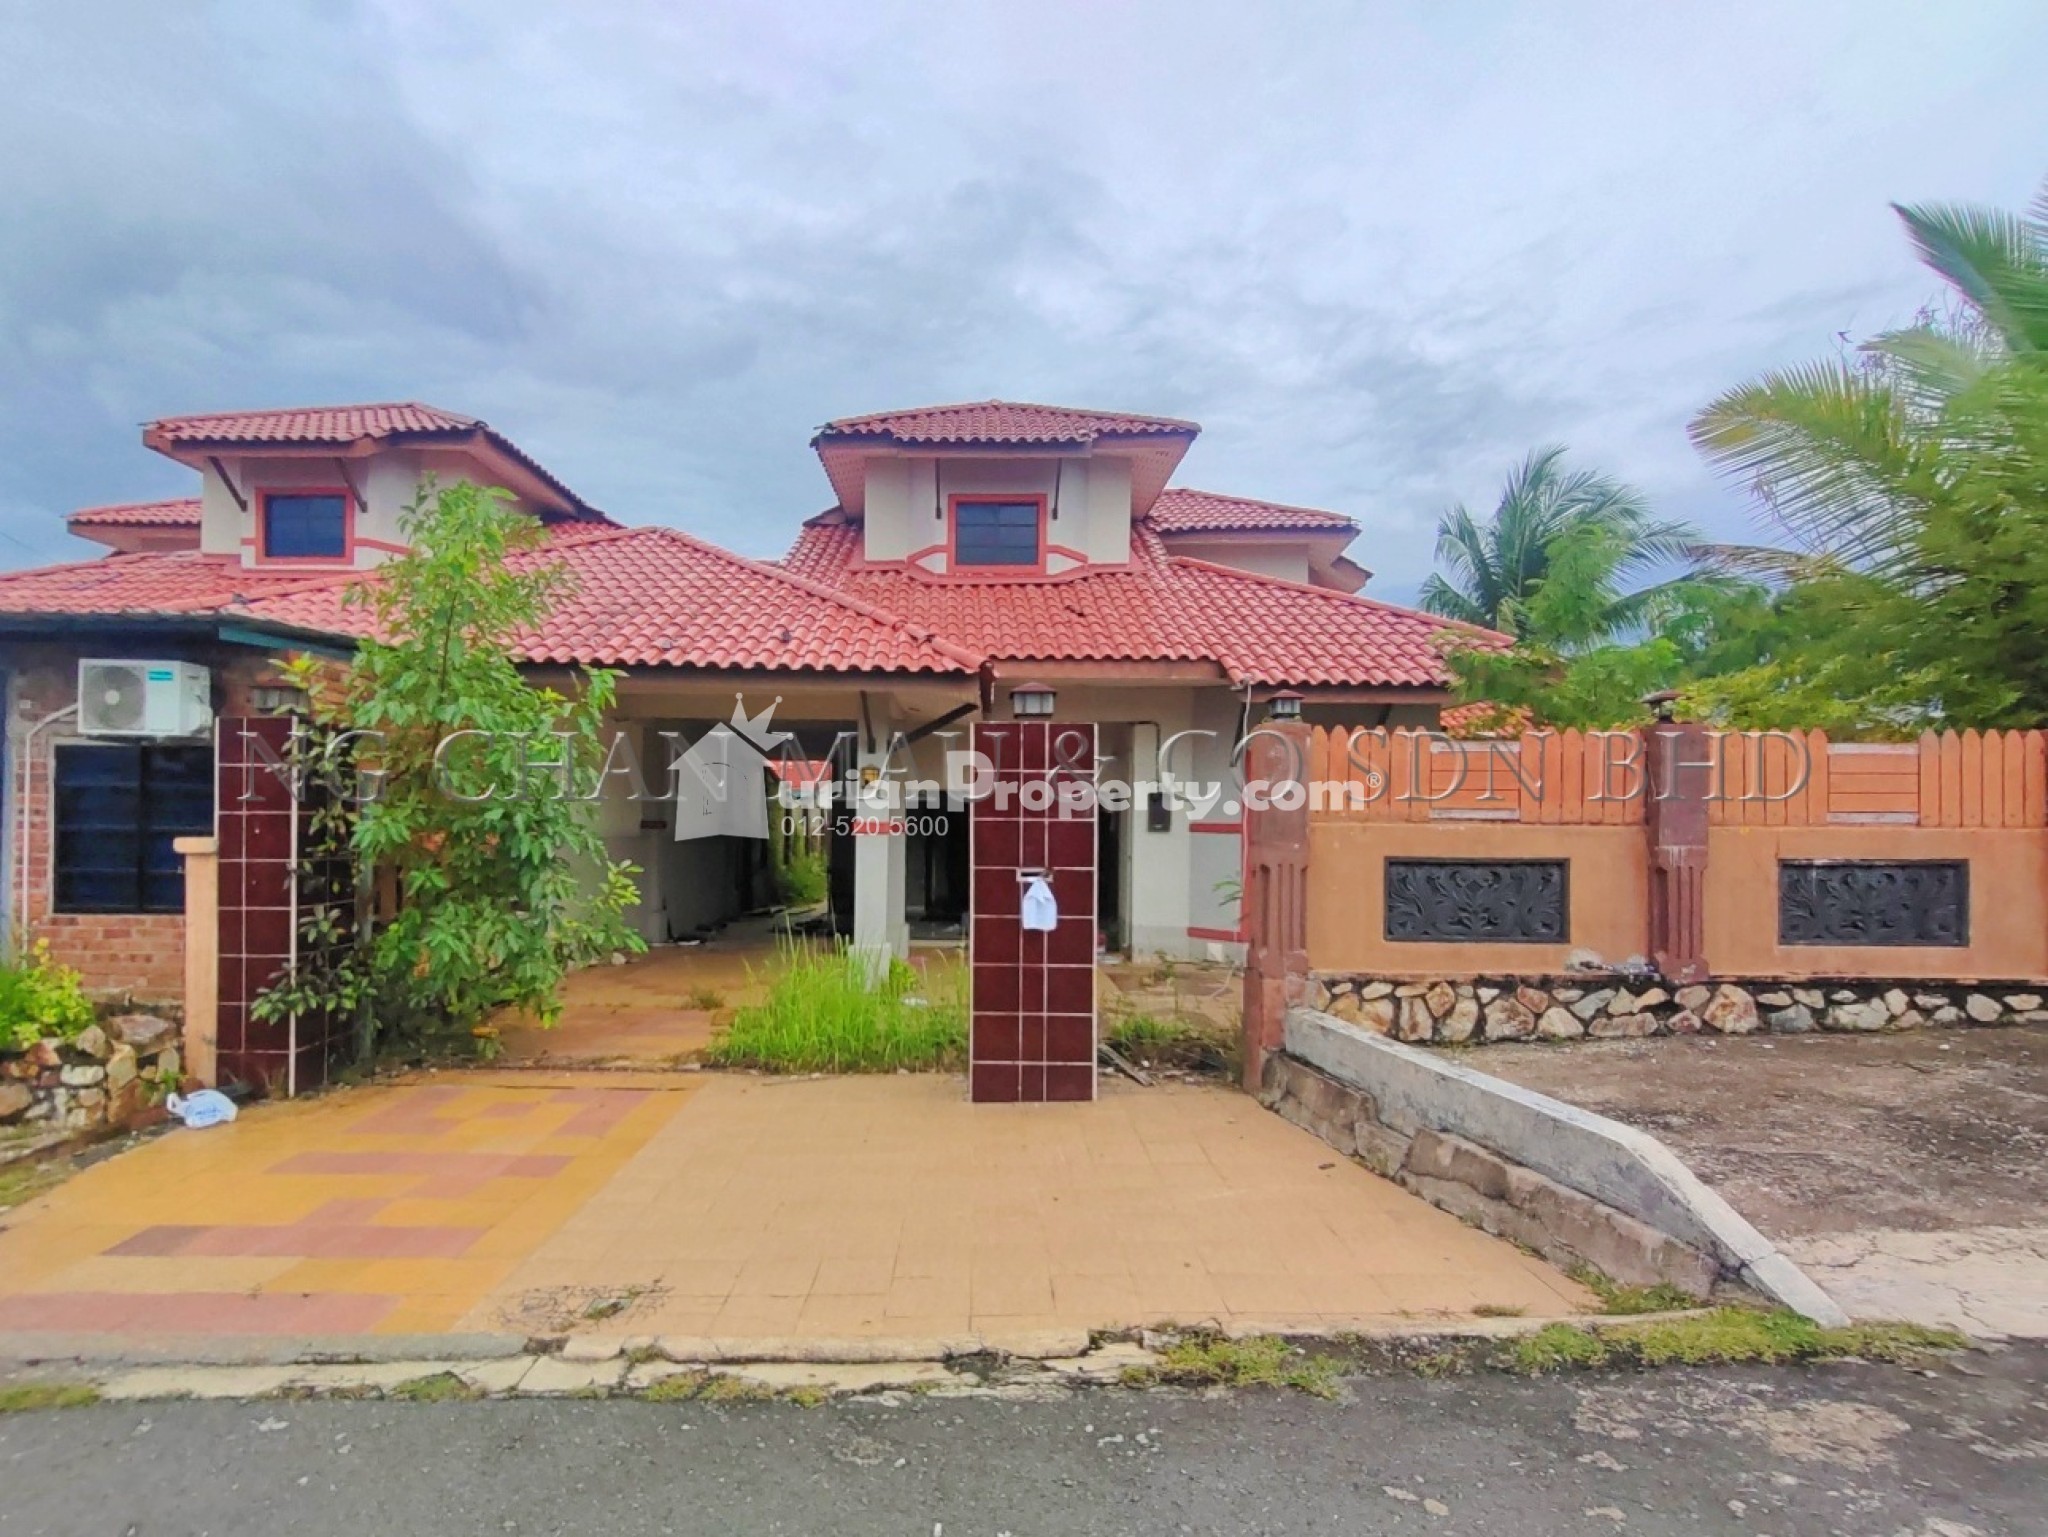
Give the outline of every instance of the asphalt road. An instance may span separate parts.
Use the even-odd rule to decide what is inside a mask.
[[[817,1408],[533,1400],[434,1405],[376,1402],[155,1403],[0,1416],[0,1534],[406,1534],[883,1533],[923,1537],[1106,1533],[1573,1533],[2025,1537],[2048,1532],[2048,1350],[2030,1347],[1941,1367],[1931,1376],[1859,1365],[1516,1379],[1359,1378],[1344,1405],[1265,1393],[1210,1398],[1103,1390],[1048,1403],[941,1398]]]

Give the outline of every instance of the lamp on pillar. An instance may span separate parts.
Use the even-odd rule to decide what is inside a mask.
[[[1276,723],[1299,722],[1302,717],[1303,697],[1299,692],[1283,690],[1270,697],[1267,703],[1267,720]]]
[[[1038,683],[1025,683],[1010,690],[1011,713],[1015,719],[1048,719],[1054,714],[1057,701],[1056,692],[1049,686]]]
[[[1681,696],[1678,690],[1663,690],[1644,695],[1639,702],[1651,713],[1653,719],[1659,723],[1672,723],[1675,719],[1675,704]]]

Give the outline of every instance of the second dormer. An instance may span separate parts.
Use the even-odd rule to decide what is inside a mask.
[[[987,400],[840,419],[825,424],[812,439],[845,515],[861,524],[863,562],[907,566],[932,576],[987,580],[1057,576],[1131,561],[1132,521],[1150,511],[1199,430],[1189,421]]]
[[[404,550],[403,513],[428,475],[446,483],[464,479],[509,490],[517,507],[547,522],[608,521],[484,421],[409,401],[404,403],[181,416],[151,422],[144,428],[144,444],[200,472],[195,544],[206,553],[238,556],[245,565],[271,567],[366,568]],[[145,535],[131,525],[137,509],[97,509],[97,522],[75,515],[72,531],[118,548],[136,548]]]

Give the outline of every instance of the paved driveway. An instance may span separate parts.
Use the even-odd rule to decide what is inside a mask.
[[[0,1335],[79,1333],[163,1342],[172,1336],[593,1332],[715,1338],[723,1344],[882,1339],[1023,1348],[1057,1333],[1165,1322],[1332,1329],[1504,1309],[1558,1316],[1591,1305],[1579,1287],[1509,1245],[1472,1230],[1352,1164],[1232,1090],[1200,1087],[1115,1088],[1097,1105],[969,1106],[957,1078],[932,1076],[783,1080],[721,1075],[470,1073],[254,1108],[232,1127],[172,1133],[97,1166],[0,1222]]]
[[[1486,1047],[1469,1058],[1477,1067],[1655,1132],[1854,1314],[1950,1324],[1980,1335],[2048,1336],[2048,1028],[1937,1029],[1886,1035],[1666,1039]]]

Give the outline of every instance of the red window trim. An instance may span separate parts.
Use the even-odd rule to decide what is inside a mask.
[[[254,538],[254,559],[257,563],[281,566],[324,567],[355,564],[356,544],[358,505],[352,489],[344,485],[338,486],[291,485],[257,489]],[[340,556],[271,556],[265,547],[268,501],[273,496],[340,496],[344,505],[344,550]]]
[[[947,568],[949,573],[968,571],[981,574],[1026,576],[1046,574],[1050,551],[1048,497],[1042,493],[982,493],[950,493],[947,498]],[[962,504],[1014,504],[1032,502],[1037,507],[1037,560],[1035,564],[972,564],[962,565],[957,555],[958,509]]]

